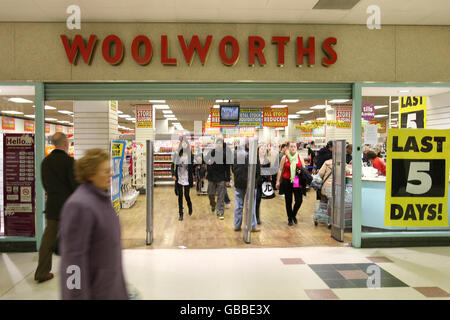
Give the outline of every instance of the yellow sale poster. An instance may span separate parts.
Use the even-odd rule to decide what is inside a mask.
[[[402,227],[448,227],[448,196],[450,149],[450,130],[412,129],[389,129],[388,130],[386,176],[385,226]]]
[[[399,99],[399,112],[400,128],[409,128],[413,129],[420,128],[426,128],[426,120],[427,100],[427,96],[400,96]]]

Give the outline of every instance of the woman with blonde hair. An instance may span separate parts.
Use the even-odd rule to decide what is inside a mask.
[[[85,155],[75,163],[75,174],[77,179],[81,184],[66,202],[63,208],[60,225],[61,279],[62,298],[66,300],[80,299],[85,300],[97,299],[106,300],[124,300],[128,298],[122,265],[121,242],[121,233],[119,219],[113,208],[109,191],[111,183],[110,155],[101,149],[92,149],[87,151]]]

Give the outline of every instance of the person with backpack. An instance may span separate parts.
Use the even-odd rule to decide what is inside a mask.
[[[288,218],[288,225],[291,226],[298,223],[297,222],[296,216],[302,204],[302,192],[301,187],[294,187],[294,182],[298,173],[299,175],[301,167],[305,168],[305,163],[303,157],[297,152],[297,144],[294,142],[288,142],[288,150],[285,156],[283,156],[278,173],[276,187],[280,190],[280,194],[285,194],[285,201],[286,211]],[[292,207],[292,197],[294,194],[295,202],[294,207]]]

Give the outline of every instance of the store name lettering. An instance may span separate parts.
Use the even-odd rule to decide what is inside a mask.
[[[90,35],[87,44],[80,34],[74,36],[72,41],[65,35],[60,35],[68,59],[71,64],[76,65],[80,54],[85,63],[89,65],[95,53],[96,46],[99,41],[96,35]],[[205,66],[213,41],[213,36],[208,34],[202,43],[198,35],[193,35],[188,44],[183,35],[177,35],[178,43],[187,65],[191,66],[196,53],[201,63]],[[124,40],[113,34],[105,37],[101,44],[101,50],[104,61],[112,65],[119,65],[123,60],[125,52]],[[315,37],[309,37],[305,40],[301,37],[297,37],[291,41],[295,41],[296,57],[296,66],[302,67],[307,59],[307,65],[311,67],[316,64],[316,42]],[[154,50],[150,37],[143,35],[138,35],[131,41],[131,57],[138,64],[144,66],[151,62]],[[241,48],[236,38],[232,36],[224,36],[219,42],[217,49],[220,59],[225,66],[233,66],[237,64],[240,56]],[[265,53],[266,45],[265,39],[259,36],[248,36],[248,65],[253,67],[258,59],[259,66],[266,66],[267,62]],[[336,37],[328,37],[321,44],[323,56],[320,63],[326,67],[336,64],[338,57],[334,47],[337,43]],[[178,59],[173,57],[173,51],[169,52],[169,39],[167,35],[161,35],[160,42],[160,63],[165,66],[178,66]],[[281,67],[285,66],[285,48],[292,38],[288,36],[272,36],[271,43],[275,46],[277,61],[277,66]]]

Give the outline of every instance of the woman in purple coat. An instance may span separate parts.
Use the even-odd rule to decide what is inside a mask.
[[[128,299],[127,291],[122,268],[121,239],[119,219],[113,208],[109,192],[111,177],[110,159],[108,154],[100,149],[91,149],[86,152],[85,156],[75,163],[75,174],[78,181],[82,184],[67,201],[63,207],[60,225],[61,279],[62,299]]]

